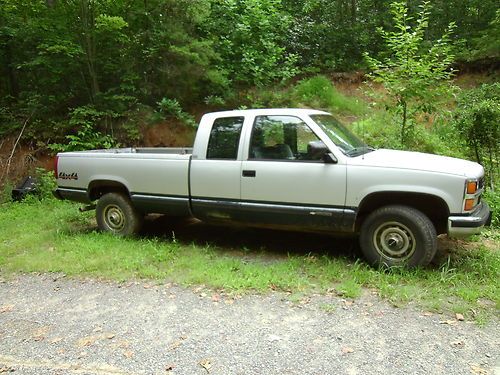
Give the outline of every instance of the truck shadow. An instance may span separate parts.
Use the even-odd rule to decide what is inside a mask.
[[[185,245],[210,246],[226,253],[265,254],[269,257],[285,257],[289,255],[307,255],[311,254],[350,258],[354,260],[359,257],[359,250],[357,238],[337,237],[321,234],[239,226],[221,226],[204,223],[194,219],[180,219],[163,216],[147,216],[141,235],[145,237],[155,237],[167,240],[174,240]]]

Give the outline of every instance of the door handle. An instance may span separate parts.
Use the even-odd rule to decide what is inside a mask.
[[[243,170],[242,172],[242,176],[245,177],[256,177],[256,171],[254,170]]]

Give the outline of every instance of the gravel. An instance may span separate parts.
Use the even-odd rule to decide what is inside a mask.
[[[0,281],[0,373],[31,374],[316,374],[500,374],[499,344],[500,340],[498,320],[492,321],[485,327],[479,327],[472,322],[458,320],[454,317],[425,312],[412,307],[394,308],[366,290],[362,297],[353,301],[333,295],[312,295],[297,301],[284,293],[273,292],[265,295],[233,296],[201,287],[187,288],[174,285],[139,282],[120,283],[75,279],[52,274],[19,276]]]

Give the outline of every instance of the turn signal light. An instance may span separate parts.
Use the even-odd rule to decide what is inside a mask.
[[[474,205],[475,199],[467,199],[465,200],[464,209],[465,211],[469,211],[473,209],[474,207]]]
[[[477,182],[475,181],[470,181],[466,183],[468,184],[467,185],[466,190],[467,194],[475,194],[477,190]]]

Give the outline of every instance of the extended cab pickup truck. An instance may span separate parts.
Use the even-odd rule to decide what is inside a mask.
[[[59,153],[56,159],[57,197],[89,204],[88,209],[95,208],[99,229],[127,236],[139,231],[145,214],[154,213],[176,216],[188,216],[214,223],[236,223],[285,229],[359,235],[361,249],[368,262],[374,265],[402,265],[411,267],[429,264],[437,251],[437,234],[445,233],[453,237],[465,237],[477,232],[492,219],[489,206],[480,199],[484,184],[484,170],[478,163],[458,159],[421,153],[369,148],[328,113],[307,109],[260,109],[219,112],[204,115],[200,122],[193,148],[129,148]]]

